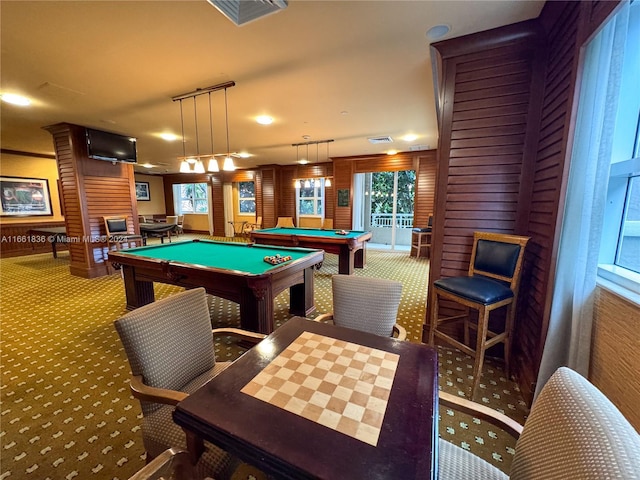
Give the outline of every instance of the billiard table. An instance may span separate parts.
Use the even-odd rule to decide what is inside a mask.
[[[57,243],[67,244],[69,240],[66,232],[66,228],[63,226],[61,227],[47,227],[33,228],[28,231],[28,234],[31,240],[32,248],[35,247],[34,243],[48,242],[51,243],[53,255],[54,258],[57,258]]]
[[[172,284],[187,288],[204,287],[208,293],[240,304],[241,328],[262,333],[271,333],[274,329],[274,298],[286,288],[290,290],[290,314],[305,316],[314,311],[313,271],[315,266],[324,260],[324,252],[320,250],[263,246],[242,243],[193,240],[113,251],[109,253],[108,261],[121,267],[124,280],[127,309],[134,309],[154,301],[153,282]],[[276,255],[293,257],[289,261],[275,265],[266,262],[264,258]]]
[[[338,233],[343,231],[334,229],[330,230],[307,228],[278,227],[258,230],[250,233],[251,242],[266,245],[289,246],[321,249],[328,253],[337,254],[339,258],[339,274],[353,274],[355,268],[363,268],[366,263],[366,244],[372,237],[371,232],[361,231],[348,231],[344,234]]]

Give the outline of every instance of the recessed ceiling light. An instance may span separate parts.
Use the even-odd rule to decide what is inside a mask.
[[[442,24],[440,25],[436,25],[430,28],[426,33],[427,38],[432,39],[437,39],[442,37],[451,31],[451,27],[448,25]]]
[[[296,162],[302,165],[304,165],[308,163],[308,160],[303,158],[304,159],[300,159]]]
[[[253,155],[247,152],[239,152],[237,155],[238,157],[243,158],[249,158]]]
[[[142,164],[141,166],[147,169],[154,168],[154,165],[153,165],[149,163],[144,163],[146,164]]]
[[[160,134],[159,135],[161,139],[168,141],[174,141],[178,139],[179,137],[176,135],[172,133],[162,133]]]
[[[403,135],[402,139],[407,142],[411,142],[416,140],[419,137],[415,134],[408,134],[404,136]]]
[[[257,117],[256,118],[256,122],[262,125],[269,125],[273,123],[273,118],[269,116],[265,115],[261,115]]]
[[[394,155],[398,153],[397,150],[389,150],[385,153],[387,153],[387,155]]]
[[[31,104],[31,101],[27,98],[23,96],[14,94],[7,93],[0,95],[2,101],[15,105],[22,106],[27,106]]]

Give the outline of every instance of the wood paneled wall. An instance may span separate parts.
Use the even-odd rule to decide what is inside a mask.
[[[263,217],[263,228],[271,228],[275,226],[277,222],[277,208],[276,203],[278,194],[276,190],[278,166],[260,167],[261,187],[259,191],[260,201],[262,205],[262,209],[260,211]]]
[[[277,217],[292,217],[295,225],[298,225],[296,214],[296,192],[293,183],[294,179],[301,178],[297,172],[297,166],[291,165],[286,166],[280,166],[279,171],[278,194],[276,207]]]
[[[127,164],[95,160],[88,157],[86,148],[85,127],[62,123],[45,127],[53,136],[65,215],[66,234],[79,240],[69,244],[71,274],[87,278],[97,277],[110,273],[106,266],[107,248],[103,217],[122,214],[128,216],[130,231],[136,231],[138,222],[133,167]]]
[[[353,181],[353,176],[355,172],[355,163],[349,159],[339,158],[333,159],[334,175],[333,187],[336,192],[334,202],[334,228],[339,229],[352,229]],[[349,194],[349,206],[338,206],[337,201],[341,190],[348,190]]]
[[[45,222],[11,223],[0,224],[0,236],[2,239],[0,246],[1,256],[4,258],[34,254],[52,252],[51,242],[39,235],[34,237],[30,233],[30,229],[37,228],[64,227],[64,223],[60,222],[55,222],[47,221]],[[59,251],[68,249],[66,244],[58,243],[57,248]]]
[[[637,377],[640,370],[640,356],[638,352],[640,345],[640,330],[633,327],[631,319],[640,319],[640,307],[603,288],[597,288],[596,292],[594,322],[592,334],[592,348],[589,372],[589,380],[597,387],[620,409],[623,414],[636,429],[640,432],[640,411],[637,407],[640,401],[640,382]]]
[[[515,372],[525,395],[532,397],[547,329],[555,261],[568,167],[568,151],[572,129],[572,117],[580,60],[580,48],[591,33],[615,6],[614,2],[547,2],[539,19],[533,20],[434,44],[434,67],[438,69],[440,131],[433,248],[429,283],[440,277],[466,274],[471,251],[472,231],[487,230],[531,236],[526,255],[514,339]],[[432,308],[428,304],[427,321]]]
[[[414,203],[414,227],[426,227],[428,223],[428,217],[434,212],[436,178],[437,168],[437,157],[435,149],[421,154],[417,157],[416,180]]]

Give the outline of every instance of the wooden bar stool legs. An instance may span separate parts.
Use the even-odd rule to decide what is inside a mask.
[[[515,312],[525,246],[530,238],[519,236],[486,232],[475,232],[470,265],[467,276],[443,278],[436,280],[431,287],[431,310],[428,340],[430,345],[435,345],[436,338],[445,342],[474,358],[473,380],[470,398],[474,396],[480,383],[485,351],[498,343],[504,343],[505,375],[510,376],[511,333],[513,329]],[[489,329],[489,319],[491,312],[506,306],[505,326],[503,332],[494,332]],[[455,302],[463,313],[441,318],[439,314],[441,299]],[[462,342],[439,328],[443,325],[463,321]],[[475,348],[471,347],[470,329],[476,330]],[[469,315],[471,309],[476,311],[478,315],[477,322],[472,320]]]

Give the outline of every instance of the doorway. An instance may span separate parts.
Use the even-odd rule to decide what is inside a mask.
[[[393,250],[409,250],[411,243],[411,231],[413,226],[415,171],[410,169],[403,171],[393,171],[362,173],[354,175],[354,230],[372,231],[372,238],[369,243]]]

